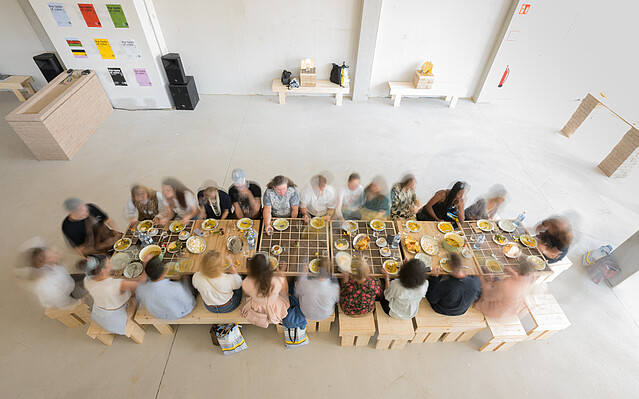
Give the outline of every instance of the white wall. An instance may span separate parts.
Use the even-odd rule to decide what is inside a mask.
[[[472,95],[488,58],[490,49],[506,16],[510,0],[462,0],[452,1],[430,0],[386,0],[383,4],[372,76],[370,96],[388,96],[387,81],[412,81],[414,71],[424,62],[428,60],[433,61],[436,80],[447,82],[455,82],[464,88],[467,97]]]
[[[169,51],[180,53],[187,74],[195,77],[198,91],[203,94],[271,94],[271,79],[279,78],[283,69],[291,70],[294,75],[299,75],[299,63],[302,58],[314,58],[317,66],[318,79],[328,79],[332,62],[354,63],[356,58],[362,6],[362,0],[325,0],[321,1],[305,0],[290,1],[280,0],[192,0],[188,1],[154,0],[155,7]],[[355,70],[353,64],[351,74]]]

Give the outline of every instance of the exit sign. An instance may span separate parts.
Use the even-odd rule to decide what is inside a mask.
[[[529,10],[531,5],[529,4],[522,4],[522,5],[519,11],[519,14],[524,15],[528,14]]]

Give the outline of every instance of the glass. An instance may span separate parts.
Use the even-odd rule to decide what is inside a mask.
[[[250,256],[250,251],[247,246],[245,248],[244,246],[243,252],[243,256],[248,259]]]
[[[328,256],[328,250],[324,249],[321,251],[321,255],[323,258],[327,258]]]
[[[392,257],[395,261],[399,261],[400,258],[399,251],[393,251],[393,253]]]

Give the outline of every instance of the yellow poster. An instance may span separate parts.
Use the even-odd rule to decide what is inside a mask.
[[[94,39],[96,45],[101,55],[102,59],[115,59],[115,56],[109,43],[108,39],[96,39],[98,38]]]

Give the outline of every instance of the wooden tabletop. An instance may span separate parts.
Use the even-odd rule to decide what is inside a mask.
[[[21,75],[13,75],[4,80],[0,81],[0,88],[14,89],[23,89],[23,83],[33,82],[33,78],[31,76]]]

